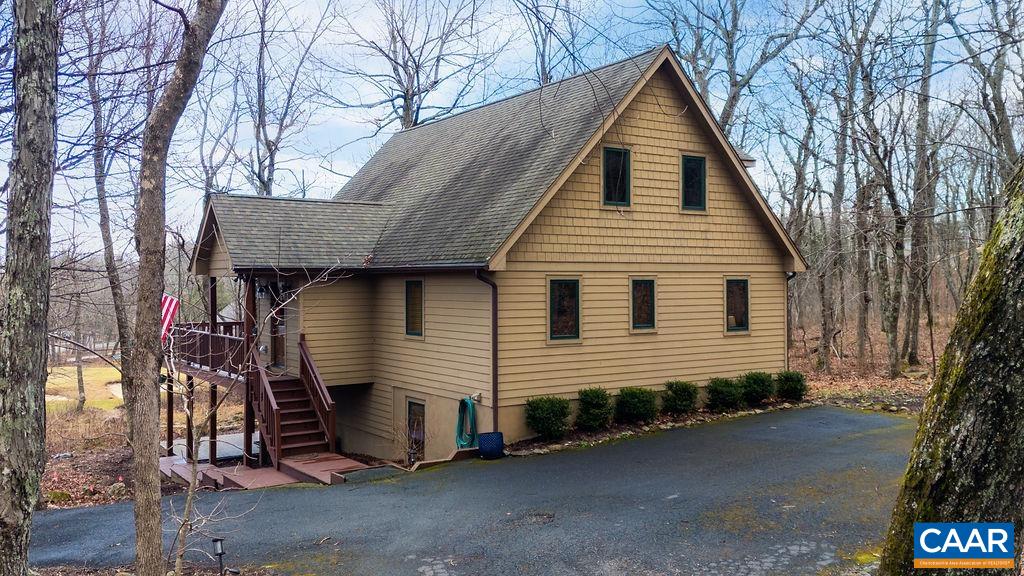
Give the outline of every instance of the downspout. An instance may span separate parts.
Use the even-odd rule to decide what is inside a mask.
[[[784,365],[787,372],[790,368],[789,359],[790,327],[789,323],[790,315],[789,283],[796,277],[797,273],[792,271],[786,273],[785,307],[785,329],[785,335],[784,336],[786,344],[785,349],[785,358]]]
[[[492,431],[499,432],[498,405],[498,313],[498,287],[495,281],[491,278],[483,274],[482,269],[477,269],[475,273],[478,280],[490,286],[491,290],[491,371],[492,425]]]

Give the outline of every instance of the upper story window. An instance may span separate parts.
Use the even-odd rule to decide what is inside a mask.
[[[603,147],[602,172],[603,204],[611,206],[629,206],[631,201],[630,195],[631,177],[631,165],[630,150],[625,148]]]
[[[578,339],[580,334],[580,316],[579,279],[550,279],[549,284],[549,340],[563,340]]]
[[[698,156],[689,156],[683,155],[681,162],[681,202],[683,210],[706,210],[706,158]]]
[[[405,333],[409,336],[423,336],[423,280],[407,280],[405,283]]]
[[[655,280],[649,278],[643,279],[633,278],[631,282],[631,329],[636,330],[653,330],[656,326],[656,299]]]
[[[742,332],[749,331],[749,281],[745,279],[737,279],[731,278],[726,280],[726,329],[730,332]]]

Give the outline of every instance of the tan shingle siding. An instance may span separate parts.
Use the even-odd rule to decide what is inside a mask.
[[[374,321],[375,358],[374,363],[375,381],[454,399],[479,392],[484,392],[484,404],[489,404],[490,386],[490,304],[488,287],[469,274],[427,274],[424,278],[424,334],[422,338],[406,337],[404,328],[404,276],[379,276],[375,284],[376,295]]]
[[[599,144],[508,253],[508,271],[496,274],[499,282],[501,406],[513,406],[542,393],[573,395],[581,388],[596,385],[615,390],[628,385],[659,386],[672,377],[704,382],[710,377],[735,375],[752,370],[780,371],[785,365],[785,280],[781,251],[752,208],[752,200],[725,168],[724,159],[712,150],[707,134],[666,74],[660,71],[638,95],[601,143],[631,147],[633,171],[632,206],[621,214],[601,207]],[[547,345],[545,276],[581,274],[581,344],[576,346]],[[657,334],[631,334],[629,330],[629,275],[657,275]],[[707,214],[680,213],[679,157],[685,152],[707,156]],[[750,277],[751,328],[750,335],[725,335],[723,280],[728,274]]]
[[[372,280],[360,277],[343,279],[306,288],[301,294],[302,306],[302,330],[305,334],[310,351],[327,385],[337,385],[372,382],[373,344],[367,333],[372,323]]]

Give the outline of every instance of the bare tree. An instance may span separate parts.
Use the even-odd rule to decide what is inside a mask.
[[[918,427],[916,439],[884,549],[880,574],[887,576],[903,575],[913,572],[914,522],[984,521],[995,517],[1018,524],[1024,521],[1019,495],[1024,491],[1024,380],[1021,370],[1024,325],[1019,318],[1020,303],[1024,297],[1024,218],[1024,165],[1006,184],[1007,210],[986,246],[980,268],[966,296]],[[972,569],[942,570],[950,574],[974,574]],[[1022,540],[1014,542],[1015,557],[1021,556]]]
[[[174,132],[200,76],[203,60],[225,6],[225,0],[199,0],[191,19],[179,10],[184,29],[181,46],[171,75],[147,119],[143,137],[139,180],[138,211],[135,227],[135,240],[139,256],[137,300],[132,354],[127,364],[128,382],[135,389],[128,407],[131,443],[133,449],[132,470],[135,487],[136,571],[142,576],[160,576],[164,573],[162,551],[162,536],[158,455],[159,445],[159,377],[161,358],[161,298],[164,286],[165,248],[165,189],[168,151]]]
[[[902,354],[909,365],[920,365],[918,344],[921,306],[930,288],[929,273],[929,257],[931,237],[931,224],[935,206],[936,181],[931,177],[935,160],[931,141],[932,135],[929,128],[931,87],[935,49],[943,4],[938,0],[932,0],[927,7],[925,30],[922,37],[923,55],[921,65],[921,78],[917,90],[914,135],[914,172],[913,183],[914,199],[912,204],[910,277],[908,284],[908,316]]]
[[[280,163],[279,155],[288,137],[300,131],[308,121],[317,84],[312,51],[333,23],[332,2],[327,2],[323,12],[309,22],[294,23],[288,16],[288,9],[275,0],[257,0],[255,4],[257,25],[257,41],[255,71],[250,75],[239,72],[238,76],[242,78],[248,111],[254,130],[254,147],[244,162],[247,170],[246,175],[258,195],[273,196],[275,175]],[[313,26],[308,30],[302,29],[309,24]]]
[[[588,41],[581,32],[586,26],[581,24],[582,17],[579,5],[574,5],[573,0],[515,0],[515,5],[526,25],[533,48],[535,81],[542,86],[556,80],[561,74],[575,75],[581,68],[582,57],[581,52]]]
[[[807,28],[809,22],[823,4],[823,0],[806,0],[795,14],[786,5],[757,10],[748,6],[746,0],[645,0],[647,11],[638,23],[656,26],[664,30],[672,47],[706,101],[718,96],[722,101],[718,118],[726,134],[730,135],[742,118],[741,101],[769,65],[797,40],[808,35]],[[780,17],[787,22],[782,27],[777,23]]]
[[[945,20],[951,27],[966,53],[966,58],[977,81],[980,99],[968,108],[970,117],[977,125],[986,128],[982,132],[992,148],[992,154],[996,159],[1001,180],[1006,181],[1019,159],[1020,153],[1014,133],[1010,92],[1016,91],[1018,95],[1024,84],[1024,71],[1021,67],[1024,50],[1022,44],[1024,29],[1024,12],[1019,2],[1005,2],[997,0],[985,0],[980,4],[981,18],[970,16],[976,23],[977,31],[969,29],[961,22],[951,3],[945,3],[939,9],[944,11]],[[1016,78],[1016,87],[1006,79],[1008,74]],[[977,41],[980,35],[984,45]],[[985,36],[991,36],[986,42]]]
[[[351,98],[331,93],[322,93],[322,97],[330,104],[341,108],[370,110],[374,114],[370,121],[378,132],[395,124],[404,129],[447,115],[468,105],[479,80],[494,60],[497,50],[487,47],[481,15],[482,10],[480,0],[444,0],[437,2],[425,2],[421,0],[375,0],[374,4],[383,20],[383,26],[373,35],[346,13],[341,16],[345,46],[353,55],[347,64],[326,64],[327,68],[349,82],[361,85],[357,95]],[[363,93],[373,94],[364,98]]]
[[[0,470],[0,575],[22,576],[26,574],[32,511],[36,503],[45,460],[44,445],[45,420],[44,391],[48,353],[47,324],[50,269],[50,213],[55,171],[56,113],[57,21],[52,0],[22,1],[14,3],[14,152],[11,167],[5,271],[0,289],[3,304],[0,313]]]

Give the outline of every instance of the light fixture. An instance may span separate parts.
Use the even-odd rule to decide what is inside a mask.
[[[262,279],[257,279],[255,285],[256,283],[255,295],[256,299],[261,299],[265,298],[266,294],[267,284],[266,280]]]
[[[212,540],[214,547],[214,554],[218,560],[219,569],[218,573],[222,576],[225,574],[224,568],[223,557],[225,553],[224,551],[223,544],[224,539],[219,537],[213,537]]]

